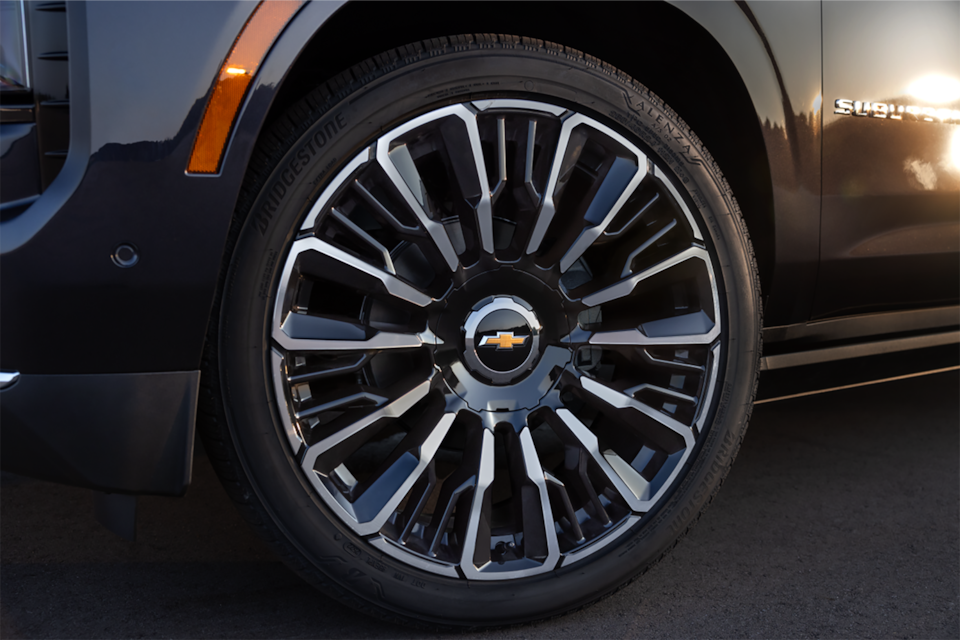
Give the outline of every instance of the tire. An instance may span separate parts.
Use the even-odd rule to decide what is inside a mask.
[[[641,85],[604,63],[559,45],[509,36],[476,35],[431,40],[378,55],[317,88],[264,135],[244,184],[205,354],[202,433],[214,466],[245,517],[298,574],[334,598],[381,618],[426,626],[474,627],[512,624],[555,616],[594,602],[629,582],[662,557],[702,514],[730,468],[746,429],[756,388],[761,328],[758,279],[751,245],[735,199],[707,150],[674,112]]]

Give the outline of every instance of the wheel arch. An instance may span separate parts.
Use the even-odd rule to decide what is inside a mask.
[[[542,3],[511,4],[511,11],[485,11],[482,15],[460,10],[459,5],[433,4],[428,15],[412,11],[402,3],[382,3],[374,6],[348,1],[318,28],[283,78],[261,128],[261,135],[269,129],[269,125],[317,84],[374,55],[411,42],[462,33],[481,32],[508,33],[548,40],[584,51],[624,71],[655,92],[685,119],[717,160],[737,199],[753,241],[763,291],[768,294],[775,263],[775,214],[770,164],[754,102],[739,71],[713,34],[688,15],[669,4],[640,2],[613,5],[621,9],[628,6],[629,20],[613,19],[614,6],[582,12],[574,21],[561,14],[542,16]],[[656,22],[656,27],[643,35],[641,46],[637,46],[637,24]],[[363,37],[343,47],[343,33],[362,33]],[[655,64],[646,64],[653,51]],[[370,11],[376,11],[376,20],[371,20]],[[711,61],[710,67],[702,64],[704,58]]]

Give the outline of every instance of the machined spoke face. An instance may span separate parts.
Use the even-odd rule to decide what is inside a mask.
[[[268,359],[285,439],[301,470],[328,510],[373,549],[418,569],[464,580],[508,580],[549,572],[595,553],[640,522],[675,483],[705,429],[716,394],[725,334],[718,281],[709,245],[688,202],[654,155],[614,128],[564,106],[519,99],[496,98],[445,106],[418,116],[381,135],[341,167],[314,202],[283,259],[273,296]]]
[[[612,452],[601,453],[596,435],[567,409],[559,409],[557,415],[563,426],[561,430],[568,442],[572,442],[574,448],[581,447],[580,458],[594,463],[602,472],[604,478],[626,504],[635,512],[646,511],[647,501],[640,500],[649,489],[649,484],[633,467],[625,466],[621,458]]]

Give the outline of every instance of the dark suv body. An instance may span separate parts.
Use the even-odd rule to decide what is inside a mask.
[[[2,463],[5,470],[110,493],[181,495],[189,486],[204,344],[233,241],[227,237],[259,143],[285,112],[318,85],[372,56],[412,42],[463,33],[507,33],[556,42],[600,59],[640,81],[681,116],[713,155],[737,200],[756,255],[763,312],[763,368],[772,374],[827,361],[957,344],[960,239],[960,7],[957,3],[746,2],[443,4],[308,2],[292,10],[263,55],[235,113],[224,114],[227,137],[216,169],[203,173],[188,170],[226,59],[259,4],[251,2],[38,2],[3,2],[22,11],[21,70],[6,79],[2,95],[2,214],[0,248]],[[336,116],[326,126],[324,139],[337,140],[358,123]],[[277,168],[278,183],[296,180],[300,164]],[[624,114],[646,108],[624,94]],[[4,27],[4,56],[14,44]]]

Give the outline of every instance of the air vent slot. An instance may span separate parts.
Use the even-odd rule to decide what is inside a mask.
[[[37,3],[35,7],[37,11],[50,12],[66,12],[66,1],[57,1],[55,2],[45,2]]]
[[[40,191],[46,190],[64,166],[70,141],[69,78],[69,58],[67,28],[68,3],[47,1],[49,2],[27,3],[30,50],[34,52],[31,61],[33,102],[35,106],[40,174]]]

